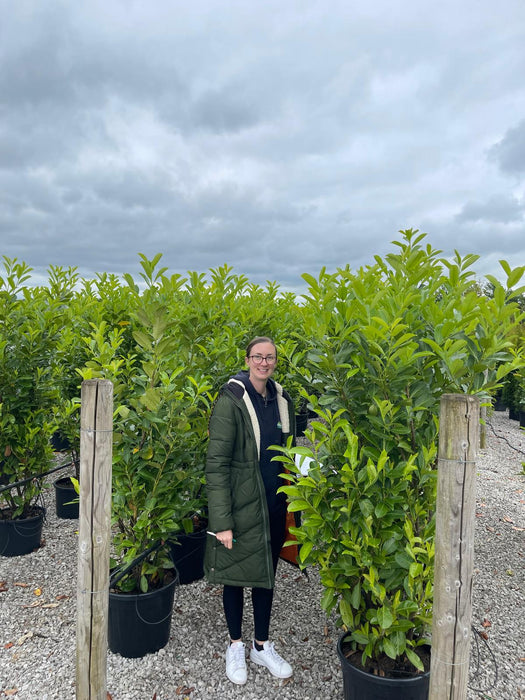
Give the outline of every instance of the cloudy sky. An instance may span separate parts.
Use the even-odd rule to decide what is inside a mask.
[[[475,268],[479,274],[499,274],[498,258],[515,265],[525,265],[525,0],[239,0],[45,0],[0,0],[0,254],[26,262],[41,276],[50,265],[75,266],[84,277],[103,271],[138,275],[139,252],[151,257],[160,251],[170,272],[204,271],[227,263],[257,283],[275,279],[283,288],[298,289],[301,273],[350,264],[354,269],[393,249],[398,230],[412,227],[429,233],[429,242],[449,256],[455,250],[482,256]]]

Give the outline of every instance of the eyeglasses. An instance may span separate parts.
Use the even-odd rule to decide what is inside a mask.
[[[256,354],[249,356],[253,361],[256,364],[261,364],[264,360],[270,365],[275,363],[276,361],[276,357],[275,355],[271,355],[263,356],[259,354]]]

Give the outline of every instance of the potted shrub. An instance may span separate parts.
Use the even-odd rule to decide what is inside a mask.
[[[205,517],[204,472],[204,454],[209,404],[209,385],[205,378],[191,375],[187,366],[179,364],[177,350],[181,340],[172,334],[173,323],[154,288],[149,288],[141,300],[141,306],[131,318],[135,348],[131,355],[119,356],[122,329],[109,330],[104,323],[94,330],[89,342],[91,357],[82,373],[84,379],[101,376],[112,380],[114,385],[115,413],[114,430],[112,520],[114,531],[112,547],[112,589],[110,593],[109,634],[110,649],[125,656],[136,656],[156,650],[167,641],[165,629],[169,629],[169,615],[148,614],[149,605],[157,606],[155,592],[164,595],[166,587],[171,588],[171,601],[178,576],[170,556],[170,540],[178,533],[191,532],[200,517]],[[130,596],[135,596],[139,625],[148,619],[148,627],[130,634]],[[158,619],[157,630],[162,637],[152,639],[152,618]],[[119,620],[122,607],[126,622]],[[141,640],[146,646],[137,646]]]
[[[308,425],[308,420],[316,414],[308,402],[308,393],[312,393],[314,382],[304,361],[308,350],[304,346],[305,338],[299,339],[295,337],[301,335],[296,328],[291,333],[291,337],[286,337],[279,345],[279,364],[278,368],[280,381],[287,389],[294,402],[296,409],[296,437],[302,437]]]
[[[4,258],[5,277],[0,277],[0,453],[3,490],[0,496],[0,554],[9,555],[27,554],[39,545],[45,511],[41,503],[42,479],[52,459],[51,437],[56,429],[53,413],[53,407],[56,397],[54,346],[56,336],[55,307],[44,299],[39,288],[29,289],[23,285],[30,276],[30,269],[23,263]]]
[[[305,336],[311,349],[305,359],[308,369],[325,388],[321,396],[309,395],[308,400],[319,414],[307,434],[314,447],[286,447],[277,458],[283,461],[290,484],[281,488],[288,495],[290,511],[301,513],[301,526],[291,530],[300,544],[299,564],[318,566],[324,591],[321,603],[326,613],[334,613],[342,632],[339,642],[347,698],[377,697],[375,688],[367,695],[347,678],[348,664],[360,671],[361,678],[389,679],[401,672],[416,677],[428,670],[427,648],[431,621],[434,544],[435,471],[439,400],[443,392],[477,393],[487,398],[509,371],[524,365],[523,352],[514,349],[508,339],[521,315],[500,283],[496,283],[493,299],[478,294],[471,282],[473,256],[456,257],[453,263],[438,258],[438,251],[420,245],[422,237],[409,230],[397,244],[401,252],[376,259],[376,264],[353,273],[348,267],[330,276],[323,270],[318,280],[305,275],[310,287],[305,299]],[[306,457],[313,460],[308,474],[302,474],[295,461]],[[509,271],[509,283],[516,284],[520,276]],[[409,698],[406,684],[396,697]]]
[[[63,398],[60,403],[60,407],[56,409],[56,421],[60,428],[60,434],[66,446],[62,452],[69,454],[72,475],[60,477],[54,481],[56,510],[57,517],[67,519],[74,519],[79,517],[79,504],[78,500],[79,486],[80,442],[80,397],[67,400]],[[52,447],[56,450],[52,440]]]

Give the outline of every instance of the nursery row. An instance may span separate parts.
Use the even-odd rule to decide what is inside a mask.
[[[301,297],[281,292],[273,281],[259,287],[226,266],[208,272],[168,275],[158,254],[152,261],[141,255],[141,279],[103,274],[82,280],[74,269],[50,268],[47,285],[30,287],[31,271],[24,263],[4,258],[4,274],[0,278],[0,484],[0,519],[21,519],[34,513],[41,482],[33,477],[47,470],[52,454],[51,437],[58,431],[69,440],[75,461],[79,447],[79,400],[81,380],[106,377],[114,386],[113,500],[112,507],[114,566],[128,565],[151,546],[177,532],[191,532],[206,520],[204,469],[208,416],[221,384],[244,364],[244,347],[257,334],[276,338],[279,357],[276,377],[294,398],[297,413],[312,411],[321,419],[311,421],[308,436],[316,449],[301,448],[314,464],[309,479],[294,471],[292,451],[281,457],[291,471],[289,495],[293,511],[309,511],[309,524],[295,533],[301,543],[300,563],[319,565],[325,592],[321,603],[327,612],[336,611],[341,625],[351,631],[351,644],[367,658],[408,656],[413,665],[422,666],[414,651],[425,643],[432,608],[433,518],[439,402],[443,393],[477,394],[488,403],[502,387],[512,387],[513,401],[525,399],[523,372],[525,361],[522,267],[513,270],[503,261],[505,284],[489,276],[482,286],[471,269],[477,256],[456,254],[452,261],[444,259],[416,230],[403,231],[392,252],[355,272],[349,265],[330,274],[323,268],[317,277],[302,275],[308,290]],[[144,591],[160,586],[170,562],[166,548],[157,547],[118,582],[121,589]]]

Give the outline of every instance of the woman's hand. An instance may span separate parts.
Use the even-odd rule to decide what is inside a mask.
[[[228,549],[232,549],[233,543],[233,532],[231,529],[226,531],[216,532],[216,539],[224,545]]]

